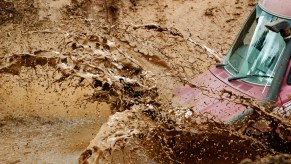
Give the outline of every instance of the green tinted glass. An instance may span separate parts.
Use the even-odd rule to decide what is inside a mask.
[[[257,6],[255,10],[249,18],[233,46],[230,50],[225,60],[226,66],[226,70],[232,74],[232,76],[259,75],[263,76],[251,76],[242,80],[247,82],[259,85],[270,85],[273,79],[267,76],[273,77],[276,69],[278,61],[285,48],[285,43],[282,37],[279,33],[275,33],[267,29],[265,25],[278,19],[282,19],[267,13],[263,11]]]

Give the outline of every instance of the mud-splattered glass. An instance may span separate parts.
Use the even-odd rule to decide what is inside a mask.
[[[283,52],[285,47],[285,43],[282,37],[279,33],[272,32],[265,27],[265,25],[278,19],[282,19],[270,14],[264,12],[258,5],[249,18],[235,42],[229,52],[224,62],[226,65],[226,69],[233,77],[240,76],[248,76],[240,80],[257,85],[269,86],[271,83],[277,67],[278,62]],[[249,76],[247,75],[256,75],[254,76]]]

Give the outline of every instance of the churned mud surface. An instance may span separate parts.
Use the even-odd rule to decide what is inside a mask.
[[[290,143],[286,137],[290,132],[290,121],[268,113],[249,99],[234,96],[234,101],[250,106],[260,111],[253,116],[254,120],[270,121],[282,131],[282,136],[271,137],[246,135],[242,132],[249,128],[247,123],[242,130],[212,122],[206,125],[198,124],[187,117],[191,112],[188,107],[178,106],[172,99],[173,89],[178,86],[188,85],[199,88],[199,86],[191,85],[190,80],[207,70],[212,65],[219,62],[227,52],[237,33],[257,1],[223,0],[214,1],[208,0],[159,0],[99,0],[20,0],[16,1],[0,0],[0,147],[0,163],[152,163],[241,163],[290,162]]]

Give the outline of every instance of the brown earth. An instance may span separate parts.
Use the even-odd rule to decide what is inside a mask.
[[[219,61],[227,52],[241,26],[257,1],[223,0],[216,1],[206,0],[162,0],[158,1],[130,0],[105,0],[101,1],[93,0],[20,0],[16,1],[0,0],[0,84],[0,128],[1,136],[0,163],[77,163],[79,157],[93,139],[97,132],[106,134],[110,128],[98,130],[102,124],[110,126],[110,121],[106,124],[108,117],[116,112],[145,107],[149,105],[170,104],[171,90],[200,74]],[[145,121],[141,119],[136,119],[137,124],[142,125]],[[119,128],[126,128],[126,123]],[[117,156],[117,164],[121,156]]]

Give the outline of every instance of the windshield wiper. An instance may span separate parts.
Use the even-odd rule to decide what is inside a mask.
[[[272,76],[266,75],[250,74],[252,75],[248,75],[242,76],[232,77],[228,78],[229,83],[230,82],[236,80],[247,78],[252,77],[261,77],[270,78],[274,78]]]
[[[217,69],[218,68],[223,67],[229,65],[227,64],[220,63],[215,65]]]

